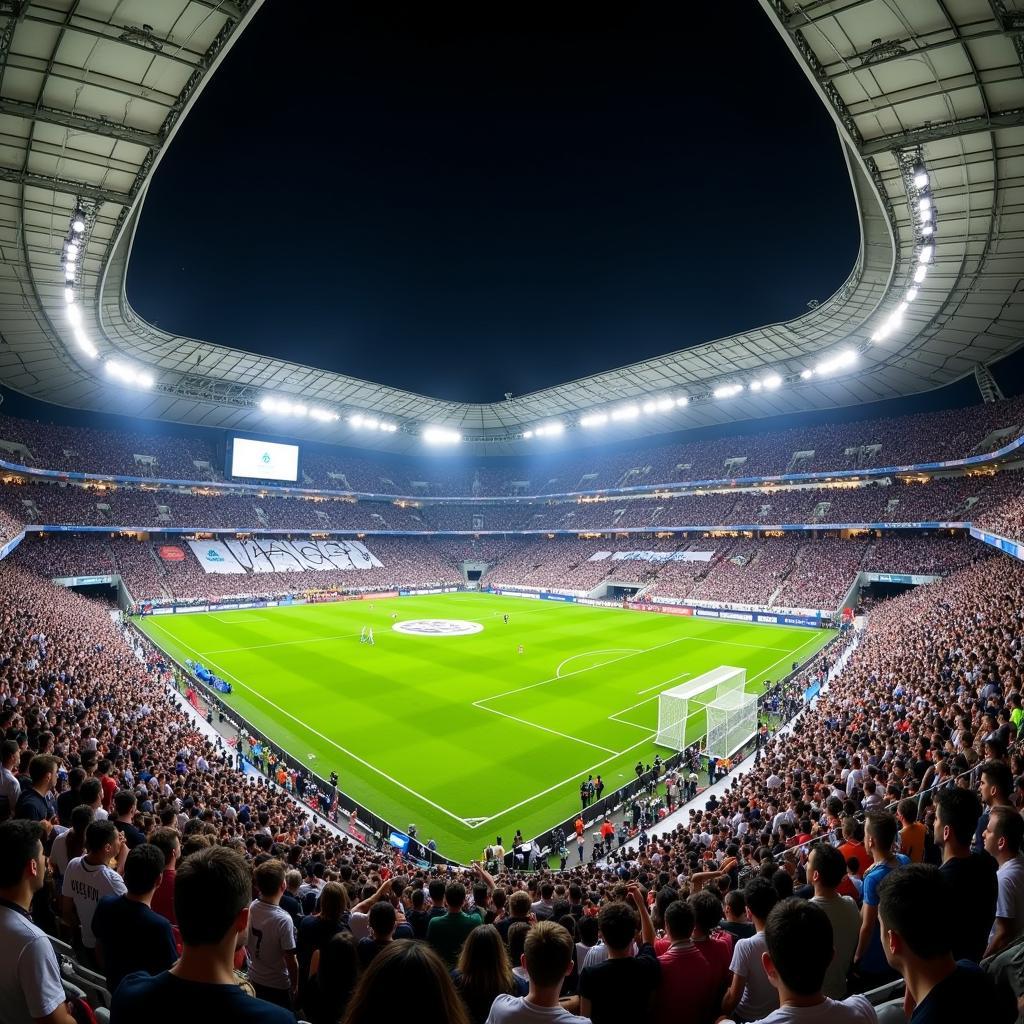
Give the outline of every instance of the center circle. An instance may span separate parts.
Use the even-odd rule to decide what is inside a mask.
[[[457,619],[418,619],[398,622],[391,627],[394,631],[405,634],[425,636],[460,636],[469,635],[481,632],[484,628],[481,623]]]

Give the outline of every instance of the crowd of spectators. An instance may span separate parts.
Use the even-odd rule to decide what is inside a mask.
[[[1024,495],[1016,494],[1009,497],[997,506],[983,513],[974,524],[980,528],[1011,539],[1019,540],[1024,539]]]
[[[964,1005],[994,1024],[1013,1021],[1021,985],[1017,940],[1024,935],[1024,750],[1020,744],[1024,565],[998,555],[877,606],[840,674],[791,729],[763,739],[758,760],[697,809],[590,863],[524,873],[513,860],[456,871],[426,868],[353,842],[315,820],[285,792],[237,771],[234,751],[203,733],[178,703],[160,653],[116,622],[106,608],[53,585],[10,558],[0,563],[0,726],[3,769],[0,823],[0,1006],[7,1020],[70,1024],[58,964],[41,928],[71,940],[82,963],[100,968],[113,992],[112,1022],[210,1018],[285,1024],[297,1009],[313,1023],[407,1018],[435,1021],[663,1021],[874,1022],[875,1009],[856,993],[903,976],[907,993],[896,1012],[918,1022],[961,1021]],[[808,670],[821,682],[828,659]],[[987,971],[974,966],[985,956],[997,958]]]
[[[964,408],[680,442],[644,443],[637,448],[480,460],[434,456],[416,460],[308,445],[304,447],[300,485],[373,494],[471,496],[566,493],[581,490],[764,475],[905,465],[951,459],[994,450],[1018,436],[1024,423],[1024,398]],[[212,441],[202,436],[143,433],[54,425],[0,415],[0,455],[11,462],[44,468],[183,480],[219,480],[221,460]]]

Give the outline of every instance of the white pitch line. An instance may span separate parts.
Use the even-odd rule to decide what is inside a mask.
[[[604,649],[585,652],[571,656],[563,660],[558,666],[555,674],[556,678],[561,678],[561,670],[564,666],[572,661],[595,654],[618,653],[639,653],[640,649],[616,648],[618,649]],[[590,667],[597,668],[610,662],[602,662]]]
[[[466,820],[419,793],[359,756],[318,731],[268,698],[264,695],[212,661],[208,665],[218,670],[224,676],[233,680],[240,686],[254,694],[270,706],[330,745],[408,793],[463,825],[467,824]],[[197,656],[201,656],[196,650],[176,637],[157,622],[151,624],[162,631],[175,643],[191,651]]]
[[[246,651],[290,645],[312,643],[328,641],[353,637],[360,634],[354,632],[346,634],[308,638],[279,642],[249,645],[233,648],[212,650],[199,655],[203,657],[212,654],[242,652]]]
[[[489,712],[565,739],[580,743],[611,754],[617,754],[617,752],[605,747],[572,735],[566,734],[531,721],[487,707],[474,702],[473,706]]]
[[[689,677],[690,673],[688,672],[670,678],[652,686],[637,692],[639,696],[642,695],[665,686],[668,683]],[[615,714],[622,713],[623,712],[618,712]]]

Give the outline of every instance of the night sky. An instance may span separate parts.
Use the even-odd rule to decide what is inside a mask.
[[[164,329],[331,369],[438,397],[469,401],[497,400],[796,315],[840,286],[855,261],[858,237],[851,187],[833,123],[778,34],[753,0],[697,5],[625,5],[606,19],[581,6],[562,24],[551,21],[551,6],[505,5],[483,13],[410,6],[269,0],[213,77],[166,153],[148,193],[127,282],[135,309]]]

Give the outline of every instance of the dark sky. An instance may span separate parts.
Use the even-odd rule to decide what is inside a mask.
[[[471,401],[498,400],[791,316],[834,291],[853,265],[859,238],[850,186],[834,126],[780,37],[753,0],[706,4],[626,4],[605,19],[590,7],[487,5],[490,13],[443,7],[269,0],[217,71],[166,154],[148,195],[128,278],[128,296],[141,314],[168,330],[320,366],[439,397]]]

